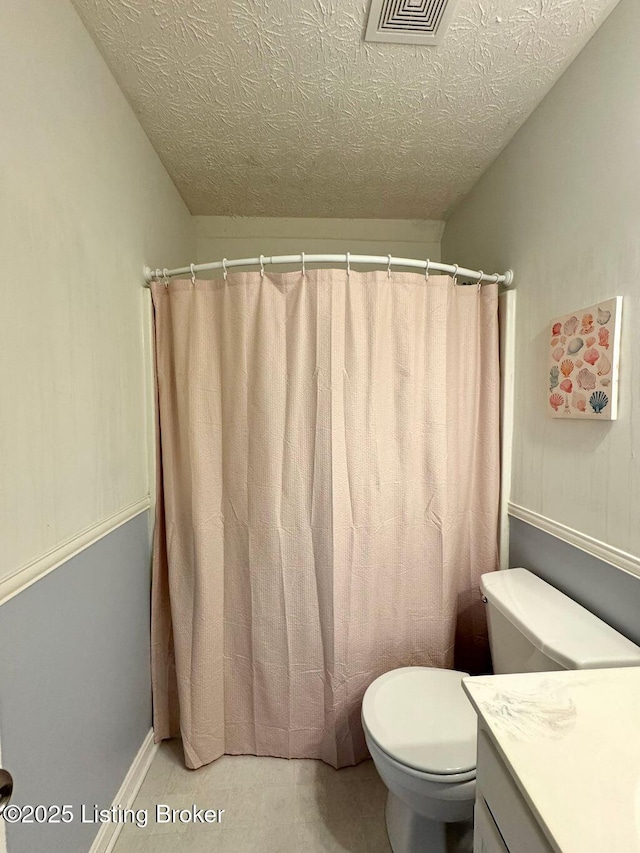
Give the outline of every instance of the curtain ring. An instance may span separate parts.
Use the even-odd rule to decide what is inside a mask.
[[[169,281],[168,276],[168,270],[169,269],[165,268],[162,271],[162,275],[164,283],[165,288],[168,288]]]
[[[459,268],[457,264],[454,264],[453,281],[454,284],[457,284],[457,278],[458,270]]]
[[[391,276],[391,266],[392,256],[390,255],[388,255],[388,278],[392,277]]]
[[[494,273],[493,275],[495,278],[495,283],[497,284],[499,283],[500,275],[499,273]]]
[[[350,254],[348,251],[346,254],[346,269],[347,275],[349,278],[350,274]]]
[[[425,277],[425,281],[428,281],[429,279],[429,271],[430,261],[428,258],[426,262]]]
[[[305,261],[305,253],[303,252],[301,253],[302,261],[302,276],[304,277],[306,276]]]
[[[481,269],[479,272],[479,276],[477,284],[478,290],[479,293],[482,285],[482,281],[484,274],[484,273]]]
[[[196,277],[194,265],[193,263],[190,264],[191,276],[191,281],[192,285],[195,285],[196,281]]]
[[[226,263],[227,265],[227,259],[225,258],[224,257],[222,261],[224,278],[226,281],[228,275],[227,268]]]
[[[264,257],[262,254],[259,256],[260,268],[260,272],[261,278],[264,278],[265,271],[264,270]]]

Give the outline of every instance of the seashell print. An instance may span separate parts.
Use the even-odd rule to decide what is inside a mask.
[[[569,354],[574,354],[578,352],[583,347],[584,343],[583,338],[577,337],[569,342],[567,349]]]
[[[552,327],[552,336],[559,336],[561,333],[562,328],[562,324],[560,322],[556,322]]]
[[[576,362],[576,367],[581,368],[583,365],[583,361],[580,359],[579,358]]]
[[[573,388],[572,381],[567,377],[559,386],[561,390],[567,393],[571,393]]]
[[[600,414],[606,406],[609,401],[607,396],[604,392],[600,391],[595,391],[591,396],[589,400],[591,407],[596,414]]]
[[[560,337],[560,341],[563,345],[565,344],[567,339],[565,335],[563,335]]]
[[[550,391],[557,387],[559,382],[559,369],[555,364],[550,371]]]
[[[554,337],[551,341],[551,346],[554,347],[560,342],[560,338],[558,337]]]
[[[599,325],[604,325],[610,320],[611,316],[611,311],[598,308],[597,311],[597,321]]]
[[[578,326],[578,318],[575,316],[571,316],[564,324],[564,333],[569,336],[574,334]]]
[[[596,339],[594,336],[590,336],[592,337],[587,338],[586,342],[586,346],[589,347],[593,346],[594,342],[595,344]]]
[[[612,365],[606,354],[603,353],[600,359],[599,365],[597,370],[598,376],[604,376],[610,373]]]
[[[578,393],[574,393],[572,399],[572,406],[581,412],[586,412],[586,399],[585,395]]]
[[[564,376],[567,377],[571,374],[574,368],[574,362],[570,359],[565,359],[562,363],[560,368]]]
[[[593,366],[598,359],[599,359],[600,355],[599,351],[595,348],[591,348],[585,352],[584,357],[584,361]]]
[[[599,345],[605,349],[608,349],[609,345],[609,330],[606,328],[600,328],[598,331],[598,341]]]
[[[565,349],[561,347],[557,347],[557,348],[553,350],[552,355],[555,360],[559,362],[562,357],[565,353]]]
[[[588,313],[583,316],[582,321],[582,325],[581,334],[587,334],[593,330],[593,318],[592,314]]]
[[[601,379],[601,385],[605,387],[608,387],[611,383],[611,379],[609,378],[605,378]]]
[[[554,393],[550,395],[549,401],[554,410],[557,412],[559,408],[563,405],[565,401],[563,396],[557,393]]]
[[[591,390],[595,388],[596,382],[596,376],[586,368],[584,368],[578,373],[577,380],[578,386],[584,390]]]

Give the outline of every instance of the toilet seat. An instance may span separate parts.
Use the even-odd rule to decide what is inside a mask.
[[[385,752],[369,734],[366,730],[365,725],[365,734],[368,739],[367,741],[371,754],[375,761],[374,751],[377,749],[384,758],[387,764],[399,771],[405,776],[410,776],[419,781],[424,781],[441,786],[454,785],[461,785],[468,782],[475,782],[476,776],[476,768],[463,773],[439,774],[418,770],[406,764],[401,763],[387,752]]]
[[[412,774],[444,783],[462,782],[475,778],[477,717],[462,688],[461,680],[468,674],[456,671],[423,667],[405,667],[388,672],[376,679],[368,688],[363,699],[362,716],[367,733],[376,744],[389,758]]]

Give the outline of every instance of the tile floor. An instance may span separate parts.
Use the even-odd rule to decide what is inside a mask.
[[[391,853],[384,822],[386,790],[371,761],[337,771],[317,760],[290,760],[249,756],[225,756],[197,772],[184,769],[179,741],[162,743],[140,790],[133,808],[149,810],[149,824],[143,828],[126,824],[112,853],[317,853],[324,851],[352,853]],[[175,808],[196,807],[225,810],[220,824],[158,824],[153,819],[157,802]],[[472,849],[467,845],[455,845],[458,853]]]

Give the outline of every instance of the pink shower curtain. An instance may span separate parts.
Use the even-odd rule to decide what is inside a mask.
[[[159,499],[154,551],[153,640],[154,725],[157,740],[181,733],[188,766],[196,768],[226,753],[319,758],[336,767],[357,763],[367,755],[360,719],[361,698],[367,686],[381,673],[405,664],[450,667],[455,664],[478,671],[486,665],[486,638],[478,575],[496,568],[499,477],[499,390],[497,286],[458,286],[448,277],[401,273],[318,270],[283,274],[233,273],[225,280],[153,284],[159,412]]]

